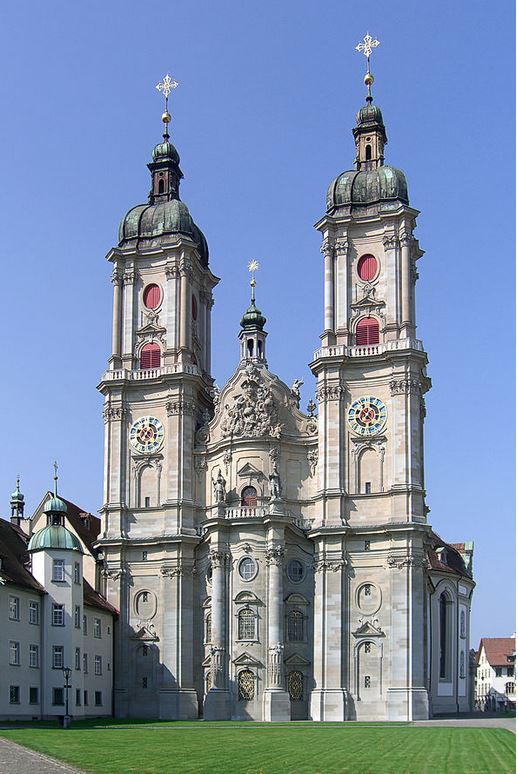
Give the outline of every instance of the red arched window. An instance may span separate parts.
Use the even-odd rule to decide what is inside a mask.
[[[148,284],[144,290],[143,299],[144,304],[147,308],[151,309],[155,309],[159,304],[161,295],[159,286],[155,284]]]
[[[155,343],[148,343],[142,348],[140,356],[140,369],[144,370],[154,368],[160,368],[160,346]]]
[[[373,345],[379,343],[379,322],[374,318],[364,318],[359,321],[356,330],[356,345]]]
[[[247,486],[242,490],[241,501],[241,505],[247,507],[257,507],[257,490],[252,486]]]
[[[361,257],[358,263],[357,271],[360,277],[363,281],[371,281],[376,275],[378,271],[378,263],[376,258],[373,255],[367,254]]]

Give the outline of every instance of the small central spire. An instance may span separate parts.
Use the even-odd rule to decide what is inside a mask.
[[[58,466],[56,460],[54,463],[54,497],[57,497],[57,492],[58,472]]]
[[[156,85],[156,89],[163,94],[165,101],[165,109],[162,115],[162,121],[164,124],[164,130],[163,137],[166,142],[169,140],[170,134],[169,136],[168,126],[171,120],[171,116],[168,110],[168,101],[170,92],[178,87],[179,83],[168,74],[166,74],[161,82]]]
[[[255,272],[259,269],[260,265],[257,260],[254,259],[249,262],[248,266],[248,270],[252,275],[252,279],[251,277],[250,283],[252,290],[252,294],[251,299],[252,303],[255,303],[255,289],[256,285]]]
[[[265,343],[267,334],[264,330],[266,319],[260,310],[256,307],[255,300],[255,292],[256,284],[255,273],[259,268],[259,262],[253,258],[248,265],[248,271],[253,275],[250,281],[251,291],[251,301],[250,305],[241,319],[241,331],[239,335],[241,342],[241,361],[251,361],[266,365],[266,360]]]
[[[367,59],[367,72],[364,78],[364,82],[368,90],[366,100],[369,104],[372,103],[372,99],[371,88],[374,82],[374,77],[371,72],[370,65],[370,59],[372,52],[372,50],[380,45],[379,41],[375,39],[367,32],[362,42],[356,46],[356,50],[364,54]]]

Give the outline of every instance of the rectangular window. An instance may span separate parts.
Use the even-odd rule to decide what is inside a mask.
[[[81,667],[81,652],[79,647],[75,647],[75,669],[80,671]]]
[[[39,625],[39,603],[35,601],[29,601],[29,624]]]
[[[145,508],[149,508],[150,506],[150,497],[148,496],[146,497],[145,498]]]
[[[76,689],[75,702],[76,706],[80,706],[81,704],[81,691],[80,689]]]
[[[81,627],[81,609],[80,605],[76,605],[74,611],[74,624],[75,628],[80,629]]]
[[[102,656],[99,655],[95,655],[94,660],[94,671],[95,675],[102,675]]]
[[[39,668],[39,646],[36,644],[29,644],[29,667],[35,668]]]
[[[370,688],[371,683],[371,679],[369,675],[365,675],[364,680],[364,687],[366,688]]]
[[[88,691],[86,690],[84,690],[83,695],[83,702],[84,706],[88,706]]]
[[[102,706],[102,692],[100,691],[95,691],[95,706]]]
[[[507,676],[512,677],[514,676],[514,667],[507,667]]]
[[[364,543],[364,550],[366,551],[370,551],[371,545],[370,540],[365,540]]]
[[[74,583],[79,585],[81,581],[80,564],[79,562],[75,562],[74,565]]]
[[[63,604],[55,604],[55,602],[52,606],[52,626],[64,626],[65,623],[64,606]]]
[[[370,494],[371,492],[371,482],[365,482],[365,492],[366,494]]]
[[[65,561],[62,559],[53,559],[52,574],[52,582],[61,582],[65,581]]]
[[[84,673],[88,673],[88,655],[89,654],[85,653],[83,655],[83,671]]]
[[[83,635],[85,635],[85,637],[88,633],[87,620],[87,616],[85,615],[83,615]]]
[[[142,560],[145,561],[146,561],[148,557],[148,553],[147,551],[143,551],[142,554]]]
[[[93,632],[93,636],[96,638],[101,638],[101,619],[97,618],[94,618]]]
[[[55,705],[60,706],[64,705],[64,689],[61,687],[57,688],[52,688],[52,704]]]
[[[34,686],[30,686],[32,687],[29,687],[29,704],[39,704],[39,688]]]
[[[501,677],[502,675],[502,668],[500,667],[496,667],[495,670],[496,677]]]
[[[9,646],[9,664],[19,666],[20,664],[20,646],[19,642],[15,641],[10,641]]]
[[[9,694],[10,698],[9,700],[11,704],[19,704],[20,702],[20,691],[19,686],[15,686],[11,685],[10,688],[10,692]]]
[[[14,596],[10,595],[9,598],[9,619],[19,621],[20,619],[20,602],[19,597]]]
[[[64,665],[64,647],[60,645],[54,645],[52,651],[52,667],[55,669],[62,669]]]

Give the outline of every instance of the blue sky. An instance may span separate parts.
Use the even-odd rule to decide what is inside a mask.
[[[62,493],[93,513],[101,505],[103,430],[100,395],[94,390],[110,353],[112,287],[105,255],[117,239],[118,221],[132,205],[147,200],[149,152],[160,137],[162,102],[154,86],[168,70],[181,84],[172,97],[172,137],[180,153],[185,176],[180,193],[209,240],[212,269],[221,279],[213,312],[214,376],[222,386],[238,362],[238,321],[248,302],[247,260],[259,258],[258,303],[268,318],[270,367],[288,383],[304,377],[304,402],[314,393],[308,365],[322,329],[322,260],[314,224],[324,211],[326,185],[353,162],[354,146],[351,129],[364,97],[364,59],[354,48],[368,30],[382,42],[373,58],[375,101],[382,107],[388,135],[387,162],[406,170],[412,206],[421,210],[417,233],[426,254],[419,263],[418,332],[429,352],[433,388],[427,397],[426,444],[427,485],[431,524],[449,541],[474,540],[477,587],[473,611],[473,644],[482,636],[505,636],[513,632],[514,556],[514,6],[509,2],[409,2],[272,2],[138,2],[133,1],[29,2],[3,4],[0,14],[0,59],[2,112],[0,154],[0,222],[2,234],[4,368],[0,388],[4,417],[3,459],[0,468],[0,512],[8,516],[9,495],[20,471],[29,513],[52,482],[52,460],[59,459]]]

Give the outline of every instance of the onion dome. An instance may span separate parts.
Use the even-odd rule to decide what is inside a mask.
[[[20,480],[21,479],[17,478],[17,482],[16,489],[11,495],[11,500],[10,498],[11,505],[17,505],[24,504],[24,496],[21,492],[19,487],[20,485]]]
[[[67,506],[64,501],[55,494],[48,499],[43,508],[43,512],[47,514],[68,514],[68,510]]]
[[[352,170],[344,172],[334,179],[328,189],[326,204],[328,213],[336,208],[347,205],[366,205],[379,203],[400,201],[405,204],[409,203],[407,184],[405,175],[403,171],[392,166],[384,165],[375,169],[358,171]]]
[[[83,553],[80,542],[76,535],[62,525],[49,525],[39,530],[32,535],[29,542],[27,550],[32,552],[51,549],[73,550]]]
[[[266,322],[266,319],[260,310],[256,307],[254,299],[252,299],[251,303],[242,318],[240,324],[243,329],[246,330],[253,328],[263,329]]]
[[[359,110],[357,114],[357,127],[373,127],[377,125],[384,128],[382,112],[380,108],[370,102],[369,102]]]
[[[161,160],[168,159],[173,160],[179,166],[180,158],[178,152],[173,144],[168,141],[163,142],[158,144],[153,148],[152,155],[153,162]]]

